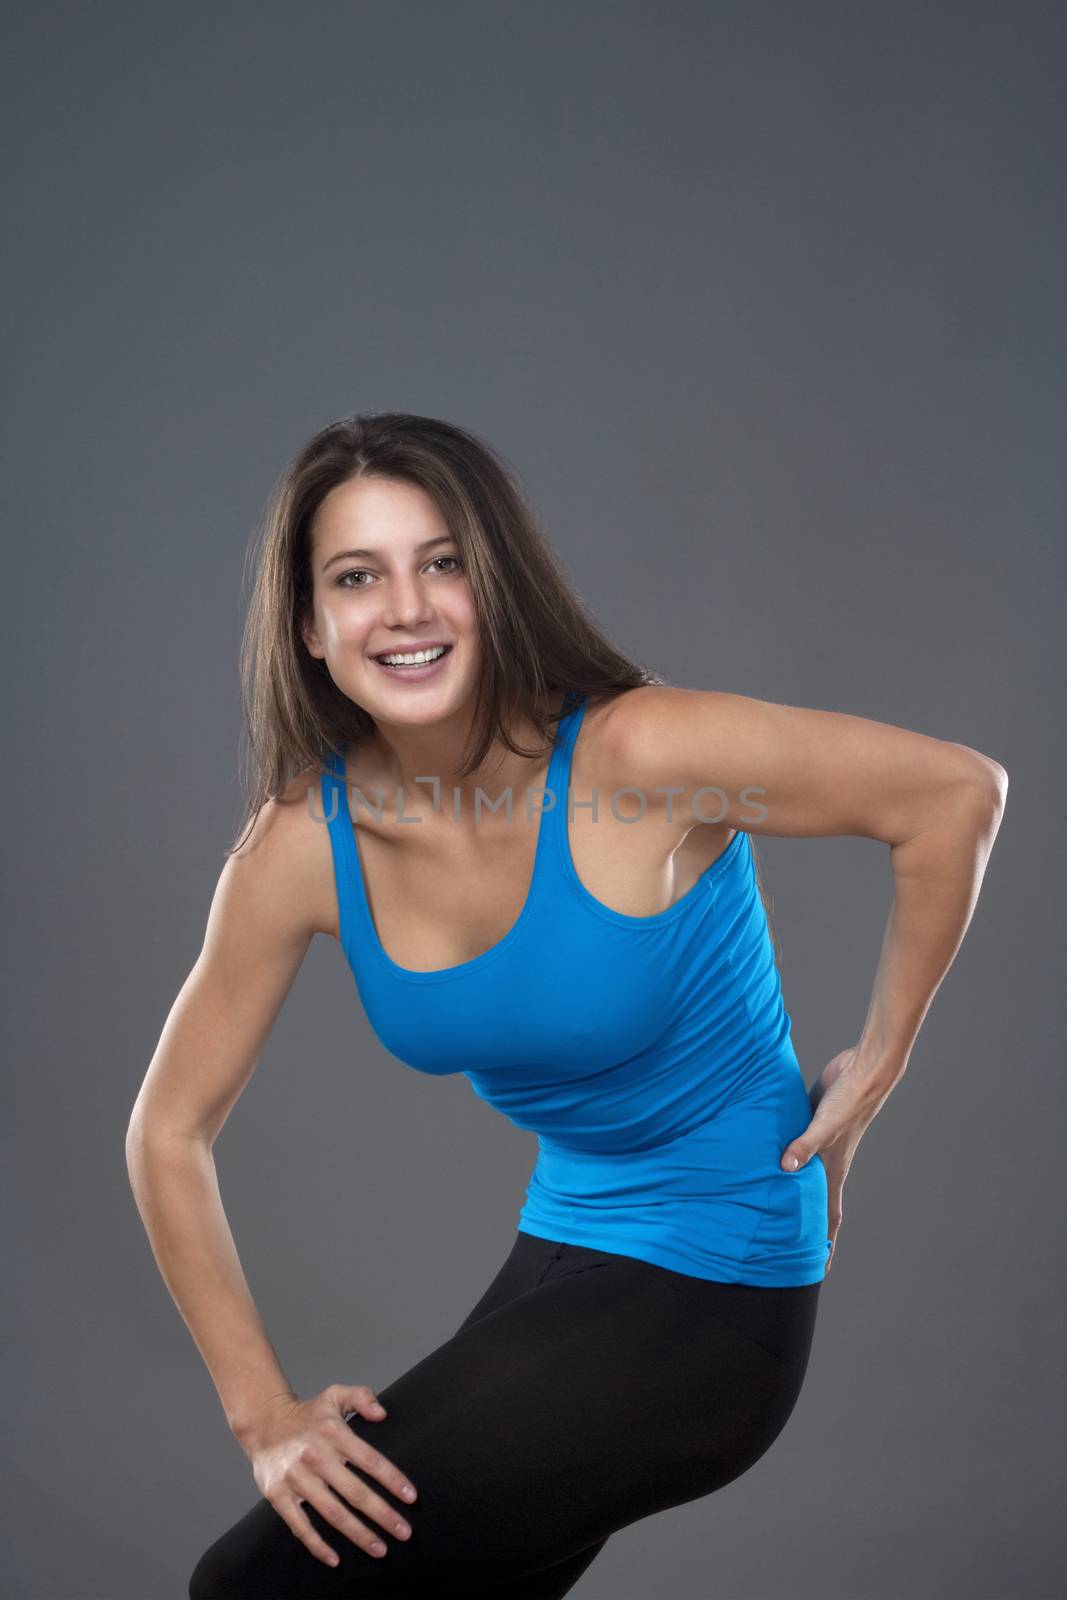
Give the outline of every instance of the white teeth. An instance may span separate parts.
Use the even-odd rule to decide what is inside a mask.
[[[387,664],[408,665],[424,664],[436,659],[445,652],[445,646],[408,654],[390,654],[377,658]]]

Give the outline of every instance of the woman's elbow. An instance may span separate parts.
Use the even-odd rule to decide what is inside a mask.
[[[1009,781],[1007,770],[992,757],[970,747],[960,746],[972,761],[975,787],[982,796],[998,807],[1003,807]]]

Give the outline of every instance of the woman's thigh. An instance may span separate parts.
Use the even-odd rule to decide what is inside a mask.
[[[266,1499],[260,1501],[204,1554],[190,1582],[191,1600],[310,1600],[317,1596],[492,1597],[526,1600],[565,1594],[613,1531],[657,1511],[701,1497],[738,1477],[766,1451],[784,1426],[800,1392],[812,1337],[819,1284],[784,1290],[711,1283],[626,1257],[520,1235],[496,1278],[455,1335],[380,1392],[389,1415],[371,1428],[354,1419],[355,1429],[410,1475],[420,1494],[413,1507],[401,1503],[357,1468],[349,1468],[406,1516],[414,1533],[405,1543],[385,1535],[389,1554],[377,1560],[350,1543],[309,1504],[304,1510],[341,1559],[338,1568],[328,1569],[305,1548]]]

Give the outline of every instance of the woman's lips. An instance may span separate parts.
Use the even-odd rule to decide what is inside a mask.
[[[388,666],[376,658],[372,658],[385,675],[404,681],[422,681],[434,676],[442,671],[452,652],[452,646],[447,646],[442,654],[429,663],[406,666]]]

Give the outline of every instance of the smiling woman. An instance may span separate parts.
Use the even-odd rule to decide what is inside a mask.
[[[247,822],[233,848],[246,836],[261,809],[301,770],[322,768],[323,750],[374,742],[380,714],[409,683],[418,697],[402,701],[404,721],[453,727],[461,705],[465,734],[454,775],[460,782],[481,770],[490,755],[519,756],[521,765],[539,752],[520,741],[525,734],[542,750],[556,721],[550,708],[568,686],[600,698],[660,680],[659,675],[626,657],[608,640],[582,605],[504,460],[488,444],[446,423],[406,414],[382,414],[337,422],[314,437],[290,465],[265,520],[256,557],[258,571],[241,652],[252,760]],[[413,652],[433,643],[449,646],[434,670],[381,667],[377,657],[394,651]]]
[[[261,1499],[203,1553],[190,1581],[191,1600],[448,1595],[544,1600],[567,1593],[616,1528],[713,1492],[749,1469],[784,1428],[804,1383],[821,1285],[836,1249],[844,1179],[859,1140],[902,1071],[929,1002],[966,929],[1003,809],[1008,777],[997,763],[971,749],[856,717],[671,686],[615,649],[580,602],[501,457],[467,432],[427,417],[387,413],[345,419],[318,433],[288,467],[264,528],[242,659],[253,771],[246,828],[226,854],[200,957],[173,1007],[132,1115],[127,1147],[131,1178],[162,1272],[213,1377],[234,1435],[249,1458]],[[511,1250],[460,1328],[375,1397],[365,1384],[338,1382],[304,1400],[290,1386],[257,1315],[222,1211],[212,1152],[316,931],[337,937],[370,1025],[397,1060],[424,1074],[452,1074],[539,1143]],[[888,844],[896,892],[864,1031],[806,1088],[793,1043],[752,844],[756,833],[798,837],[852,833]],[[479,805],[489,783],[528,796],[524,816]]]

